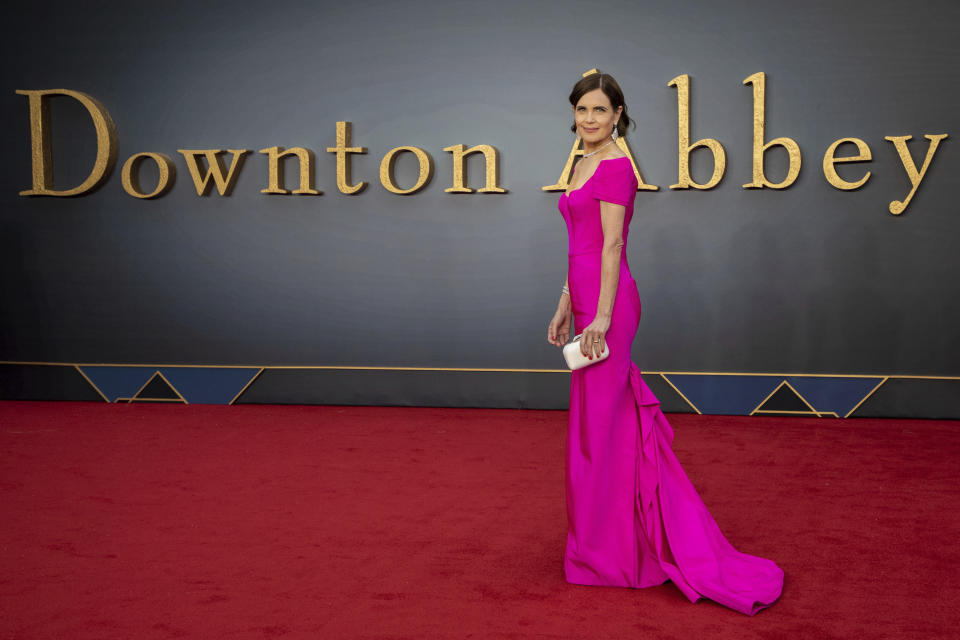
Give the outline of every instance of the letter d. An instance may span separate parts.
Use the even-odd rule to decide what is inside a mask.
[[[32,189],[19,192],[21,196],[45,195],[50,196],[72,196],[81,195],[94,189],[109,177],[117,158],[117,134],[115,126],[106,108],[94,98],[86,94],[66,89],[53,89],[49,90],[16,90],[16,94],[25,95],[29,98],[32,157]],[[72,189],[58,191],[53,189],[53,176],[52,153],[50,137],[50,119],[48,99],[49,95],[66,95],[79,101],[89,112],[96,130],[97,144],[97,153],[93,169],[90,174],[82,184]]]

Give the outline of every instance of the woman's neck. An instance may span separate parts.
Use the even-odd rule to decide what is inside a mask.
[[[611,146],[614,141],[612,137],[611,137],[606,140],[601,141],[595,144],[589,145],[585,140],[583,146],[583,155],[585,156],[589,154],[592,154],[606,147]]]

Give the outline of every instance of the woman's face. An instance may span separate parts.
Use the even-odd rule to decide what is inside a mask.
[[[596,143],[601,142],[610,137],[615,123],[618,119],[622,110],[622,106],[614,111],[606,94],[599,87],[583,95],[574,107],[575,122],[578,134],[584,142]]]

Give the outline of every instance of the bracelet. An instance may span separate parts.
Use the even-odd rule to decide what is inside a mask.
[[[570,291],[568,287],[569,286],[564,285],[562,289],[562,294],[565,294],[570,295]]]

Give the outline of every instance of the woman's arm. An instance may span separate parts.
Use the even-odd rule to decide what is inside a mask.
[[[605,334],[610,325],[618,283],[620,262],[623,245],[622,231],[625,214],[625,206],[604,201],[600,201],[601,220],[604,239],[601,260],[601,282],[596,315],[593,321],[584,331],[581,340],[581,350],[586,355],[599,355],[605,347]]]
[[[601,218],[604,240],[602,255],[601,285],[597,312],[598,316],[612,317],[613,306],[618,283],[620,262],[623,245],[622,232],[625,215],[625,206],[601,201]]]
[[[569,293],[565,291],[561,293],[556,312],[548,327],[548,342],[558,347],[562,347],[569,339],[570,326],[572,306]],[[569,285],[569,278],[567,277],[564,284],[564,288],[568,289]]]

